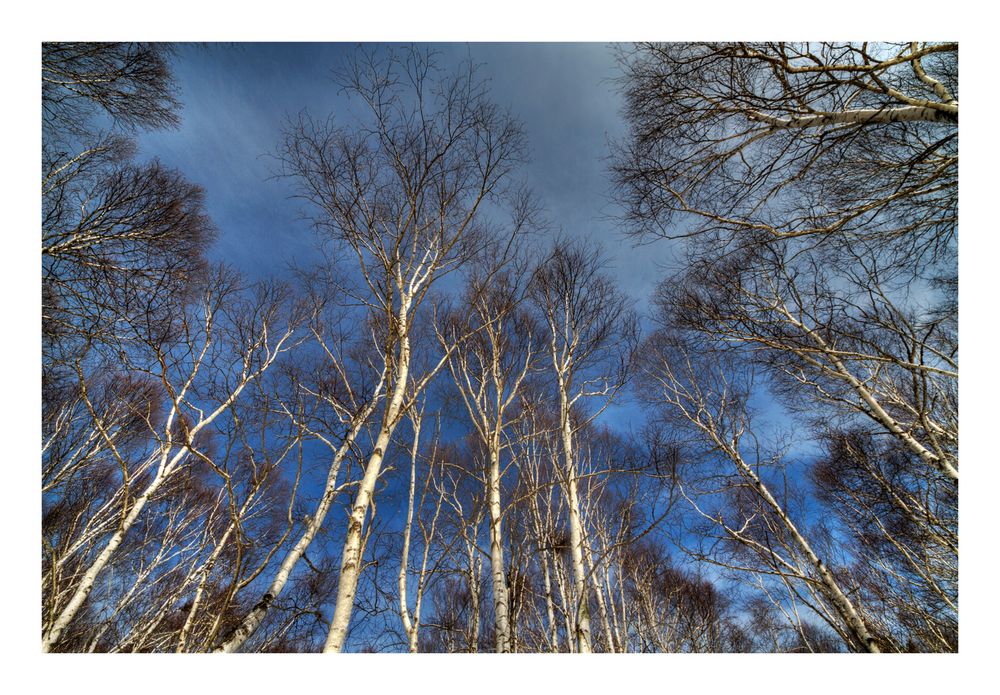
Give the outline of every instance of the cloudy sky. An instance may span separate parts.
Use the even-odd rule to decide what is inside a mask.
[[[174,67],[184,105],[180,129],[144,134],[140,140],[140,155],[159,158],[205,188],[209,210],[221,233],[212,255],[257,276],[280,275],[290,262],[308,264],[316,246],[307,223],[302,220],[303,204],[290,198],[289,182],[273,178],[275,163],[271,156],[280,138],[283,121],[305,110],[314,118],[333,116],[339,125],[351,124],[351,107],[332,78],[332,72],[358,46],[354,44],[254,43],[246,44],[181,45]],[[617,70],[611,46],[598,43],[434,44],[442,67],[456,66],[468,58],[481,66],[481,74],[489,80],[492,99],[522,119],[530,144],[531,161],[523,173],[545,208],[547,220],[567,234],[599,238],[609,255],[609,270],[642,310],[670,252],[665,243],[637,249],[616,224],[608,173],[609,142],[625,135],[614,81]]]

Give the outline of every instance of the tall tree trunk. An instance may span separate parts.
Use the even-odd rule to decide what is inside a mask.
[[[573,453],[573,446],[569,399],[564,389],[561,394],[561,411],[562,437],[570,528],[571,555],[574,587],[574,637],[580,653],[590,653],[592,649],[586,570],[584,564],[584,533],[581,515],[576,471]]]
[[[504,566],[502,523],[502,511],[500,495],[499,440],[495,435],[490,443],[489,483],[489,496],[491,569],[495,622],[495,649],[497,653],[506,653],[511,651],[511,643],[509,594]]]
[[[469,574],[471,610],[470,615],[470,626],[467,650],[470,654],[478,652],[481,608],[480,582],[482,563],[482,558],[474,544],[469,550],[470,554],[469,558],[470,562]]]
[[[587,585],[583,554],[583,530],[579,507],[576,475],[570,475],[568,483],[568,497],[570,520],[570,535],[574,590],[574,601],[573,612],[575,616],[575,639],[580,653],[588,653],[592,652],[591,643],[591,634]]]
[[[400,339],[399,366],[392,395],[388,403],[380,431],[375,443],[375,447],[367,462],[364,476],[352,507],[341,560],[337,599],[323,653],[338,653],[342,650],[348,631],[361,569],[364,523],[381,469],[385,453],[402,411],[407,386],[410,356],[409,336],[404,332]],[[406,326],[404,313],[399,325]]]
[[[859,612],[840,586],[827,567],[813,550],[806,538],[801,534],[767,487],[756,475],[745,462],[740,459],[740,465],[756,484],[758,492],[779,516],[810,563],[815,567],[825,594],[832,604],[859,646],[870,653],[881,653],[875,638],[869,631]]]
[[[594,566],[593,561],[593,554],[588,544],[587,552],[585,556],[590,577],[592,584],[605,639],[606,648],[609,653],[616,653],[616,648],[615,639],[612,630],[607,607],[604,598],[602,585],[598,573],[598,567]]]
[[[558,630],[555,617],[553,594],[549,566],[546,551],[542,551],[539,558],[543,569],[543,583],[546,608],[547,628],[546,632],[550,647],[550,651],[554,653],[559,652],[559,645]]]
[[[193,626],[204,595],[206,586],[216,563],[227,543],[229,538],[236,527],[236,519],[230,521],[222,537],[216,545],[207,561],[200,571],[200,576],[193,601],[179,635],[176,653],[183,653],[186,649],[188,636]],[[249,497],[241,509],[238,518],[242,518],[253,497]]]

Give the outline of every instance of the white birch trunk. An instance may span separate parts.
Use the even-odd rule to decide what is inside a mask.
[[[495,649],[497,653],[508,653],[511,649],[511,642],[509,608],[509,594],[504,567],[502,524],[502,512],[500,494],[499,442],[495,436],[491,443],[489,479],[489,495],[491,570],[495,617],[495,634],[496,640]]]
[[[331,624],[323,650],[324,653],[340,653],[345,642],[353,610],[355,596],[361,568],[361,552],[365,518],[369,508],[386,450],[401,413],[407,386],[410,355],[409,336],[404,332],[400,339],[399,367],[395,384],[374,449],[367,463],[364,476],[352,507],[343,549],[338,585],[337,599]],[[400,324],[406,326],[406,307],[405,302]]]
[[[806,538],[802,535],[768,488],[736,451],[730,450],[730,454],[741,470],[754,484],[758,493],[779,517],[811,565],[816,569],[825,596],[830,600],[841,619],[859,644],[869,653],[881,653],[874,637],[868,630],[862,618],[854,605],[841,589],[830,571],[814,551]]]
[[[471,609],[469,637],[467,645],[467,652],[472,653],[478,652],[481,607],[480,588],[480,582],[482,563],[482,558],[474,545],[469,548],[470,556],[470,569],[469,573]]]
[[[581,507],[578,494],[578,484],[573,453],[572,430],[569,401],[564,386],[561,390],[561,405],[562,437],[570,530],[571,556],[574,590],[574,605],[573,609],[574,637],[579,653],[591,653],[592,647],[586,572],[584,564],[584,533],[581,515]]]
[[[575,616],[575,639],[580,653],[588,653],[592,652],[591,643],[591,634],[587,585],[583,554],[583,530],[579,507],[579,503],[576,477],[569,477],[568,486],[568,503],[569,507],[571,552],[574,588],[574,601],[573,612]]]
[[[609,653],[615,653],[617,650],[606,603],[604,599],[603,588],[597,572],[598,568],[593,565],[593,555],[589,548],[585,558],[589,569],[589,573],[594,592],[603,629],[607,648]]]
[[[948,460],[935,454],[925,447],[885,410],[869,389],[853,374],[821,335],[798,319],[783,305],[778,304],[778,309],[792,325],[807,334],[816,344],[832,365],[831,373],[848,383],[868,407],[870,417],[878,422],[915,454],[926,464],[933,467],[957,484],[959,477],[959,472]]]
[[[190,451],[196,451],[191,447],[199,433],[232,407],[246,386],[266,370],[282,351],[282,346],[293,332],[289,329],[276,343],[273,350],[268,348],[266,359],[254,372],[245,369],[238,384],[224,401],[208,415],[201,418],[197,424],[187,432],[185,444],[171,458],[170,453],[176,445],[171,437],[171,429],[179,412],[187,391],[194,379],[211,342],[207,338],[201,353],[196,359],[191,373],[177,397],[170,393],[174,403],[165,424],[166,437],[156,473],[144,492],[137,498],[102,551],[84,574],[71,599],[47,632],[43,633],[42,652],[49,652],[87,599],[97,578],[120,545],[147,503],[162,485],[177,469]],[[266,325],[261,340],[266,343]],[[211,327],[211,316],[206,320]],[[250,350],[259,349],[260,344]]]
[[[765,123],[776,128],[810,128],[831,125],[905,122],[922,121],[955,123],[958,119],[958,103],[954,102],[947,104],[935,104],[936,108],[921,106],[906,106],[878,109],[859,109],[833,113],[822,113],[784,118],[774,116],[760,112],[751,112],[748,116],[750,120]]]
[[[201,576],[198,583],[192,604],[180,633],[176,653],[183,653],[187,645],[187,638],[193,625],[203,597],[208,580],[215,565],[235,527],[235,521],[231,521],[226,530],[200,572]],[[245,513],[247,505],[251,504],[249,498],[246,503],[240,511],[240,518]]]
[[[547,553],[543,551],[540,556],[540,560],[543,570],[543,584],[545,597],[547,625],[547,629],[546,633],[548,638],[551,652],[555,653],[559,651],[558,629],[556,624],[551,579],[547,557]]]
[[[122,542],[148,501],[159,488],[183,455],[183,451],[176,455],[171,464],[161,468],[142,494],[137,499],[120,525],[102,551],[84,574],[76,590],[71,598],[42,639],[42,652],[49,652],[58,640],[62,633],[73,619],[91,592],[97,578]]]

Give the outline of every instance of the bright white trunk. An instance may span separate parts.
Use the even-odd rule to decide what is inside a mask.
[[[871,391],[853,374],[821,335],[799,320],[785,307],[779,305],[779,309],[789,322],[809,336],[826,356],[833,368],[832,372],[849,384],[868,407],[869,416],[878,422],[915,454],[926,464],[935,468],[954,482],[958,482],[959,474],[956,468],[946,459],[933,453],[914,437],[884,409]]]
[[[592,652],[586,570],[584,566],[583,545],[583,531],[579,508],[579,503],[576,477],[572,476],[568,483],[571,552],[574,588],[574,592],[575,636],[580,654]]]
[[[750,478],[761,496],[780,518],[807,559],[816,570],[824,590],[823,592],[830,601],[850,632],[861,647],[871,653],[881,653],[873,635],[868,630],[863,620],[854,605],[841,589],[830,571],[813,550],[805,537],[801,534],[767,487],[746,463],[737,455],[734,459],[746,476]]]
[[[235,527],[235,523],[232,520],[200,572],[200,577],[192,604],[178,639],[177,653],[183,653],[187,646],[187,639],[193,625],[203,597],[206,584],[216,563]],[[246,507],[250,502],[249,498],[240,512],[241,516],[246,511]]]
[[[468,642],[466,647],[469,654],[478,652],[481,607],[480,596],[480,581],[482,565],[482,557],[475,545],[469,547],[469,560],[470,564],[469,573],[470,597],[471,606]]]
[[[500,496],[499,444],[495,437],[491,443],[489,481],[490,544],[491,556],[491,569],[495,619],[496,653],[508,653],[511,649],[511,640],[509,610],[509,594],[504,567],[502,525],[502,510]]]
[[[748,116],[751,120],[765,123],[778,128],[809,128],[830,125],[906,122],[919,121],[942,122],[958,122],[958,103],[938,104],[936,108],[921,106],[904,106],[892,108],[847,110],[842,112],[813,114],[786,118],[774,116],[760,112],[753,112]]]
[[[614,653],[617,651],[608,611],[603,592],[603,587],[600,581],[597,569],[593,564],[593,555],[589,548],[585,557],[589,568],[589,574],[593,588],[599,614],[604,632],[605,642],[609,653]]]
[[[324,653],[340,653],[345,642],[353,610],[355,596],[361,568],[361,557],[364,523],[381,469],[385,452],[400,416],[406,393],[410,355],[409,338],[405,334],[401,337],[399,367],[395,384],[374,449],[368,460],[363,478],[352,508],[343,550],[338,585],[337,599],[331,624],[323,650]],[[405,326],[405,312],[401,324]]]
[[[547,553],[543,551],[540,556],[540,560],[543,570],[543,584],[545,597],[547,626],[547,635],[549,642],[551,652],[559,652],[559,646],[558,631],[555,617],[554,604],[551,583],[551,579],[547,557]]]
[[[407,591],[407,577],[415,501],[417,466],[421,425],[421,419],[419,414],[411,418],[413,429],[413,439],[411,451],[411,460],[410,481],[408,493],[408,507],[400,565],[398,576],[399,604],[401,619],[408,638],[408,649],[410,653],[417,653],[422,589],[428,554],[428,548],[425,543],[424,556],[417,588],[417,596],[412,619],[408,608]]]
[[[576,471],[573,453],[572,430],[569,401],[564,388],[562,388],[561,420],[565,475],[567,482],[567,501],[569,514],[571,553],[574,589],[574,640],[577,644],[579,653],[590,653],[592,648],[587,581],[587,575],[584,564],[584,533],[581,515]]]
[[[187,445],[182,447],[171,458],[170,453],[175,446],[170,435],[170,430],[179,411],[178,403],[183,402],[187,390],[193,381],[211,341],[207,340],[200,356],[196,358],[195,366],[186,383],[181,390],[165,423],[167,437],[156,474],[146,489],[135,501],[102,551],[84,574],[73,596],[47,632],[43,633],[42,652],[49,652],[87,599],[98,576],[108,563],[147,503],[163,483],[176,471],[191,449],[189,448],[199,433],[232,407],[245,387],[267,369],[282,351],[281,347],[291,334],[290,330],[279,340],[262,365],[252,374],[244,373],[241,381],[223,402],[207,416],[202,418],[187,434]]]

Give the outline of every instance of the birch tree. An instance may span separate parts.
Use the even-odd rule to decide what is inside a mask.
[[[88,566],[92,544],[105,538],[117,509],[127,509],[136,493],[129,487],[129,478],[140,480],[146,469],[133,459],[143,440],[162,423],[148,424],[161,417],[165,394],[155,380],[129,375],[126,355],[149,350],[148,341],[169,340],[166,335],[176,328],[171,317],[186,312],[195,286],[208,283],[202,252],[215,231],[203,208],[203,192],[178,173],[157,163],[133,164],[131,135],[138,130],[176,126],[179,106],[168,60],[171,48],[166,44],[110,43],[47,43],[42,45],[42,287],[43,503],[52,511],[80,502],[78,523],[62,529],[46,526],[55,544],[46,550],[50,593],[43,622],[46,648],[51,648],[84,601],[99,566]],[[71,500],[83,489],[82,476],[94,476],[97,493],[105,482],[112,497],[88,506],[86,497]],[[117,486],[97,470],[109,463],[123,474]],[[64,593],[72,588],[70,606],[62,605]],[[80,576],[64,571],[76,565]]]
[[[823,43],[743,43],[643,44],[621,50],[622,83],[631,135],[619,150],[615,170],[627,216],[636,234],[677,238],[694,235],[738,246],[745,240],[797,239],[816,248],[860,247],[879,254],[882,267],[897,266],[926,273],[936,261],[953,257],[957,218],[958,52],[957,43]]]
[[[458,541],[460,534],[456,534],[450,543],[444,544],[442,540],[442,527],[445,522],[445,498],[448,493],[440,478],[447,463],[441,459],[438,444],[440,437],[440,421],[437,425],[430,451],[423,456],[426,460],[423,482],[417,495],[419,448],[424,409],[422,404],[419,409],[410,409],[409,416],[413,431],[410,455],[411,462],[406,517],[398,576],[399,610],[407,640],[407,647],[410,653],[417,653],[420,645],[419,633],[423,603],[445,558]],[[409,562],[414,529],[414,516],[419,533],[420,565],[412,570]],[[412,611],[409,606],[408,593],[408,576],[414,573],[417,581],[413,591],[414,598]],[[432,566],[430,562],[437,543],[445,546],[437,551],[438,555]]]
[[[480,273],[470,279],[463,308],[457,313],[447,331],[438,334],[443,346],[455,345],[449,365],[453,379],[486,455],[485,484],[489,515],[490,554],[496,651],[502,653],[511,651],[513,642],[511,626],[509,590],[505,565],[503,523],[505,507],[502,497],[502,475],[511,464],[504,460],[512,425],[516,425],[518,401],[525,380],[535,367],[538,348],[532,342],[532,327],[530,318],[519,305],[522,280],[517,268],[500,273]]]
[[[432,611],[424,622],[425,629],[420,638],[419,650],[424,652],[477,653],[482,640],[483,604],[482,577],[483,557],[489,557],[489,551],[481,546],[480,537],[488,505],[482,481],[477,474],[477,458],[465,447],[452,443],[440,449],[440,467],[433,483],[438,498],[442,503],[439,538],[451,538],[439,551],[441,556],[436,563],[434,571],[437,576],[428,588]]]
[[[794,521],[787,496],[783,500],[769,479],[775,470],[780,472],[784,463],[781,449],[770,451],[758,436],[747,403],[753,388],[753,369],[744,369],[703,343],[686,343],[681,336],[660,333],[651,337],[644,360],[643,372],[650,384],[649,400],[660,400],[675,423],[687,427],[707,455],[709,468],[715,455],[732,471],[721,475],[706,473],[688,481],[688,492],[683,493],[699,516],[707,523],[700,528],[717,527],[718,536],[702,530],[705,545],[724,544],[738,549],[733,560],[712,560],[741,571],[780,578],[793,604],[797,601],[815,611],[837,631],[852,650],[881,652],[877,636],[871,631],[864,608],[854,602],[828,559],[822,558],[801,522]],[[714,512],[703,508],[704,501],[720,494],[726,501],[724,508]],[[763,564],[763,569],[755,569],[755,561]]]
[[[631,134],[616,167],[621,193],[638,236],[692,237],[685,249],[691,269],[661,288],[661,303],[672,305],[679,323],[731,344],[749,346],[765,362],[794,403],[804,394],[837,410],[863,414],[955,485],[958,479],[957,442],[956,235],[957,223],[957,43],[699,44],[643,45],[622,54]]]
[[[127,404],[134,427],[140,428],[148,445],[135,450],[120,448],[120,419],[109,419],[107,407],[94,406],[81,358],[77,359],[79,397],[94,433],[88,437],[116,467],[118,489],[97,516],[90,519],[83,536],[96,542],[92,545],[79,539],[72,549],[94,548],[64,593],[51,595],[45,612],[51,617],[43,623],[43,652],[57,647],[60,637],[83,606],[101,574],[160,489],[191,465],[213,467],[204,442],[214,422],[226,417],[247,386],[259,378],[293,344],[294,325],[283,310],[280,294],[266,288],[242,297],[234,275],[220,271],[202,289],[201,300],[166,322],[151,323],[156,315],[132,315],[116,357],[133,373],[149,379],[141,392],[146,400]],[[57,478],[90,462],[45,466]],[[154,399],[162,404],[162,411],[153,405]]]
[[[341,561],[336,602],[324,651],[339,652],[346,641],[361,565],[362,541],[372,497],[393,432],[414,400],[443,365],[448,353],[422,374],[411,374],[413,323],[435,281],[454,270],[480,251],[488,227],[481,208],[503,197],[511,173],[523,154],[523,139],[517,122],[488,101],[484,87],[471,67],[450,77],[440,74],[430,57],[411,49],[404,56],[366,57],[350,62],[340,76],[344,88],[367,112],[369,118],[350,131],[304,118],[289,130],[282,152],[285,173],[296,178],[301,196],[317,210],[316,225],[357,262],[356,286],[349,293],[367,309],[374,348],[385,367],[385,386],[378,426],[351,509]]]
[[[884,649],[947,649],[954,644],[956,553],[953,521],[958,477],[956,235],[957,231],[958,105],[957,43],[906,43],[724,44],[641,45],[621,53],[631,135],[619,151],[615,171],[628,216],[638,237],[684,239],[681,251],[689,267],[663,282],[656,297],[664,327],[699,335],[707,350],[728,351],[736,362],[750,361],[767,386],[826,455],[823,465],[803,472],[829,507],[828,523],[814,528],[813,551],[829,556],[842,547],[841,563],[865,571],[840,575],[867,609],[865,619]],[[793,616],[802,643],[808,644],[806,622]],[[744,509],[749,499],[736,494],[731,504]],[[821,534],[831,539],[818,551]]]
[[[905,615],[915,634],[888,619],[881,631],[900,645],[918,641],[931,651],[953,646],[957,604],[957,480],[958,476],[957,345],[953,314],[946,307],[927,312],[908,304],[905,294],[881,276],[873,258],[858,256],[852,272],[832,274],[813,258],[803,258],[776,242],[736,256],[726,263],[702,262],[678,282],[660,291],[661,306],[676,324],[686,326],[737,352],[742,352],[770,375],[770,391],[812,427],[817,444],[829,452],[822,465],[811,470],[819,492],[843,526],[830,531],[858,540],[846,545],[859,551],[853,562],[863,561],[873,572],[887,572],[883,580],[868,579],[873,601],[894,603],[898,608],[875,613]]]
[[[114,126],[125,129],[170,127],[178,124],[179,101],[169,62],[174,47],[167,43],[59,42],[42,43],[42,87],[43,123],[54,132],[75,136],[91,134],[97,129],[95,116],[104,115],[111,119]]]
[[[574,442],[575,433],[601,413],[624,384],[637,330],[635,315],[629,310],[626,299],[602,272],[603,260],[599,248],[561,239],[534,275],[531,296],[544,322],[559,414],[559,428],[562,459],[560,474],[568,506],[574,589],[573,640],[582,654],[592,651],[587,571],[584,564],[585,540],[585,521],[581,515],[579,466],[575,457]],[[583,408],[591,400],[599,405],[588,414]]]
[[[850,549],[852,579],[870,606],[881,631],[898,651],[952,652],[958,649],[958,511],[956,490],[913,462],[913,455],[865,427],[848,430],[830,429],[826,434],[824,454],[812,472],[820,500],[825,503],[838,523],[830,523],[831,533]]]
[[[203,208],[203,191],[157,161],[141,164],[132,162],[134,131],[175,126],[179,121],[177,91],[169,66],[169,44],[126,43],[45,43],[42,47],[42,221],[43,329],[46,351],[72,349],[74,335],[83,332],[96,336],[123,310],[122,292],[137,288],[150,295],[161,296],[203,270],[202,253],[215,231]]]
[[[353,318],[345,309],[344,293],[330,276],[329,268],[305,277],[309,318],[306,325],[318,354],[312,358],[304,358],[297,367],[288,369],[290,389],[279,407],[306,439],[317,443],[328,452],[329,460],[320,496],[310,511],[295,521],[295,541],[283,554],[266,588],[237,624],[230,627],[213,647],[214,652],[232,652],[240,649],[258,630],[282,596],[296,568],[322,529],[328,514],[340,494],[352,485],[352,481],[342,480],[340,474],[343,464],[355,454],[361,437],[383,399],[388,370],[386,359],[377,364],[367,350],[364,339],[351,334],[345,327]]]
[[[779,243],[755,248],[722,261],[700,262],[679,281],[662,285],[658,302],[677,324],[692,327],[727,344],[752,348],[758,363],[766,366],[777,378],[779,389],[803,411],[802,395],[808,395],[812,414],[829,408],[839,413],[852,413],[877,426],[915,456],[918,461],[955,485],[958,479],[957,432],[957,341],[954,331],[954,317],[948,310],[928,311],[909,306],[904,296],[879,274],[874,258],[857,256],[854,268],[848,273],[830,273],[816,258],[803,258]]]

